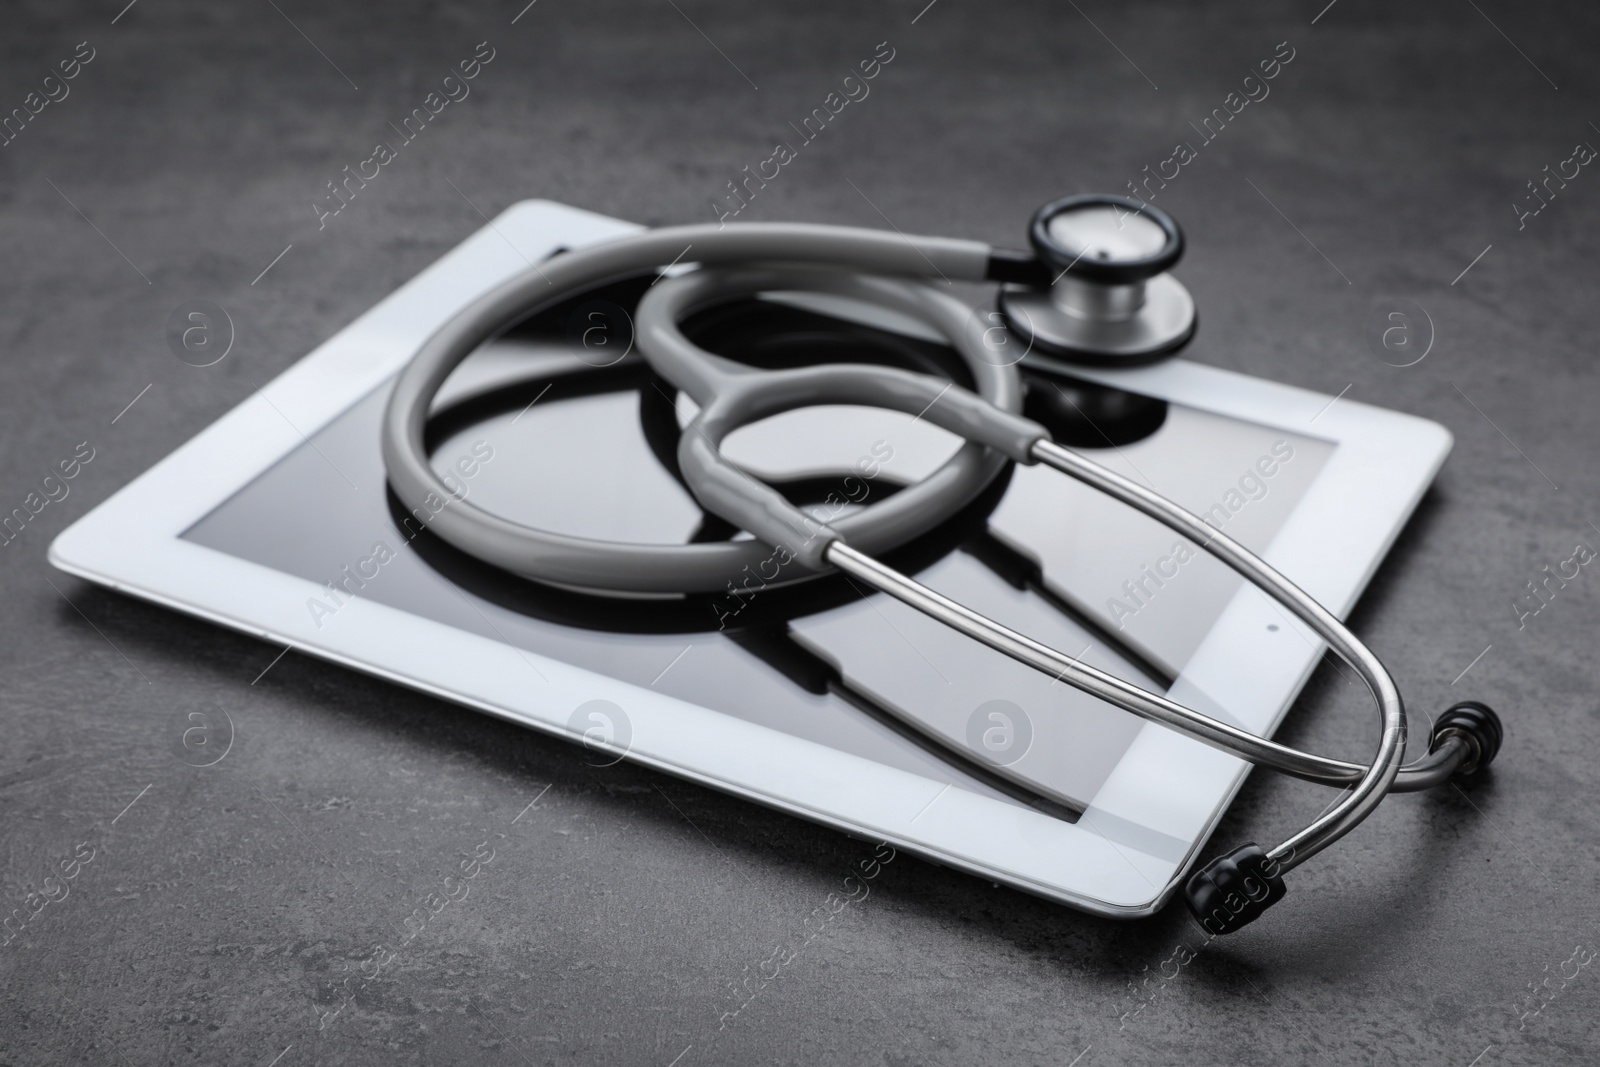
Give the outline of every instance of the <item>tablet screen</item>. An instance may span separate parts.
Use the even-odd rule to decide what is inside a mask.
[[[305,604],[317,630],[355,624],[339,607],[358,596],[865,758],[1069,819],[1091,800],[1140,728],[1135,718],[964,638],[906,607],[837,576],[795,588],[676,599],[636,600],[544,586],[478,563],[410,523],[387,491],[377,441],[388,385],[364,397],[184,533],[186,540],[314,582],[325,591]],[[674,474],[671,443],[694,409],[626,352],[628,337],[613,336],[611,353],[573,342],[568,309],[530,323],[473,354],[442,390],[430,436],[436,466],[478,505],[519,522],[576,536],[659,544],[745,536],[702,510]],[[890,559],[926,584],[1089,664],[1159,692],[1168,688],[1241,585],[1235,575],[1165,528],[1050,470],[1018,467],[1004,475],[962,515]],[[1067,412],[1063,430],[1086,455],[1172,498],[1256,551],[1264,550],[1309,488],[1334,446],[1319,440],[1029,370],[1030,413]],[[930,473],[960,445],[924,420],[876,409],[828,407],[784,413],[729,436],[728,456],[804,505],[831,509],[862,507]],[[960,378],[960,367],[942,346],[752,301],[688,332],[712,351],[769,363],[816,352],[825,334],[834,359],[881,359]],[[750,342],[751,331],[788,337],[790,350]],[[853,470],[858,489],[827,496]]]

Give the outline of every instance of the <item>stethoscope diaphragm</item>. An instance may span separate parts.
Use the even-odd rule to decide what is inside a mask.
[[[1120,196],[1086,195],[1059,199],[1040,208],[1029,225],[1030,244],[1050,275],[1048,285],[1007,285],[998,296],[998,307],[1007,325],[1026,348],[1072,362],[1096,365],[1136,365],[1164,358],[1187,344],[1195,332],[1197,318],[1194,300],[1185,287],[1168,272],[1184,252],[1182,231],[1170,216],[1148,204]]]

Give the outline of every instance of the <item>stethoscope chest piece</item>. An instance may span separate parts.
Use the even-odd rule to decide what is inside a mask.
[[[1034,216],[1028,233],[1035,252],[1052,277],[1047,286],[1008,286],[999,295],[999,308],[1010,330],[1031,350],[1078,363],[1116,366],[1153,362],[1177,351],[1191,339],[1196,327],[1196,304],[1187,289],[1168,272],[1183,253],[1183,236],[1175,221],[1166,213],[1132,199],[1104,194],[1068,197],[1043,206]]]

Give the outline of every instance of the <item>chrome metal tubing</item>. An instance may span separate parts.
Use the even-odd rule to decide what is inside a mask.
[[[1269,852],[1282,871],[1290,869],[1344,835],[1364,818],[1388,792],[1430,788],[1448,778],[1468,755],[1465,743],[1454,738],[1402,770],[1406,733],[1405,711],[1397,689],[1382,663],[1320,604],[1248,550],[1165,498],[1043,439],[1032,449],[1035,458],[1133,507],[1192,539],[1265,591],[1308,625],[1361,675],[1379,705],[1384,731],[1371,766],[1329,759],[1287,747],[1222,722],[1090,666],[985,617],[838,541],[828,547],[827,562],[997,651],[1137,715],[1176,730],[1243,759],[1308,781],[1353,787],[1352,792],[1306,828]]]
[[[1126,504],[1186,536],[1268,594],[1308,626],[1362,677],[1378,706],[1382,732],[1376,755],[1350,793],[1307,827],[1269,852],[1286,870],[1340,838],[1369,815],[1391,788],[1401,768],[1407,733],[1406,713],[1398,689],[1382,662],[1327,609],[1252,552],[1165,497],[1043,438],[1033,446],[1034,458]],[[1250,734],[1249,748],[1268,743]]]

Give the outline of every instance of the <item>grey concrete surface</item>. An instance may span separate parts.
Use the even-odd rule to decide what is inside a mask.
[[[1600,139],[1594,6],[1476,0],[982,5],[963,0],[763,6],[688,0],[630,5],[521,0],[373,3],[22,0],[0,10],[0,112],[20,106],[86,40],[94,55],[0,152],[0,510],[10,511],[85,440],[95,458],[0,554],[0,885],[7,914],[47,890],[52,898],[0,952],[0,1063],[955,1064],[1593,1064],[1600,1056],[1595,882],[1600,860],[1595,641],[1600,579],[1587,568],[1521,628],[1514,602],[1541,570],[1600,540],[1595,295],[1600,176],[1575,162],[1536,215],[1528,185]],[[1202,308],[1194,359],[1424,415],[1452,428],[1457,450],[1354,616],[1422,713],[1471,694],[1504,709],[1510,737],[1490,782],[1396,800],[1345,842],[1295,873],[1288,899],[1249,931],[1207,947],[1179,907],[1134,925],[1099,921],[902,855],[881,870],[866,901],[807,924],[873,846],[639,769],[588,767],[579,750],[307,658],[268,646],[62,576],[44,562],[51,537],[513,201],[542,196],[649,223],[710,219],[713,200],[886,40],[895,58],[740,216],[882,225],[1016,243],[1034,206],[1064,192],[1119,189],[1190,141],[1197,154],[1157,196],[1186,225],[1191,249],[1180,271]],[[472,87],[319,231],[314,201],[485,40],[495,53]],[[1338,672],[1324,671],[1282,731],[1288,741],[1356,758],[1375,741],[1370,713]],[[1217,838],[1276,840],[1329,799],[1311,786],[1254,777]],[[239,330],[235,351],[205,370],[175,360],[162,333],[174,306],[202,297],[226,306]],[[171,754],[181,723],[221,705],[238,728],[225,761],[195,769]],[[1286,40],[1294,58],[1212,143],[1193,129]],[[1377,340],[1405,308],[1425,360],[1396,368]],[[446,877],[477,852],[469,898],[442,904]],[[421,907],[427,921],[389,958],[369,956]]]

